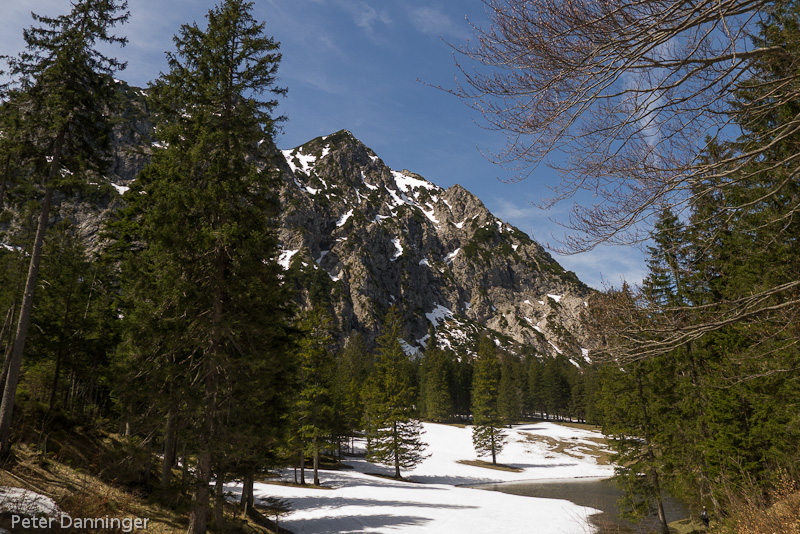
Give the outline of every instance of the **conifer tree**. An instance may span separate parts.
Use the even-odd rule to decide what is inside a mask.
[[[501,367],[492,340],[485,334],[479,342],[478,355],[474,365],[472,396],[473,427],[472,432],[473,445],[478,455],[491,454],[493,464],[496,464],[496,457],[501,452],[505,442],[505,435],[502,429],[504,422],[498,406],[499,396],[499,386],[501,375]]]
[[[209,484],[215,465],[220,477],[235,451],[230,446],[239,425],[226,414],[245,413],[250,395],[236,384],[257,377],[249,389],[268,388],[271,398],[278,400],[291,381],[270,379],[288,375],[293,363],[286,356],[290,297],[281,283],[275,220],[278,213],[276,157],[271,139],[279,119],[271,115],[285,89],[275,86],[279,58],[278,45],[252,16],[252,2],[228,0],[208,12],[205,29],[195,23],[183,25],[174,39],[176,50],[168,55],[169,70],[151,86],[151,102],[156,111],[156,136],[161,145],[126,197],[130,207],[116,230],[129,251],[121,251],[131,275],[125,295],[138,323],[132,331],[144,334],[128,338],[126,356],[170,363],[153,367],[172,398],[177,395],[187,404],[197,461],[196,479],[189,533],[205,534],[208,523]],[[279,423],[282,403],[258,402],[268,423]],[[260,372],[252,378],[253,362],[257,360]],[[157,319],[149,321],[143,318],[148,313]]]
[[[331,329],[332,320],[326,312],[319,309],[306,312],[301,320],[300,329],[302,336],[298,344],[299,368],[299,386],[295,406],[295,416],[298,421],[298,432],[303,449],[302,454],[310,454],[313,461],[313,471],[314,485],[319,485],[319,463],[321,449],[331,433],[334,415],[333,396],[333,374],[335,362],[330,347],[332,342]]]
[[[422,413],[426,419],[438,422],[444,421],[452,416],[454,408],[453,393],[453,362],[448,352],[439,348],[435,344],[435,334],[431,338],[420,362],[420,404]]]
[[[521,381],[524,377],[521,367],[519,359],[511,354],[503,354],[500,367],[500,380],[498,386],[498,407],[499,413],[504,423],[510,427],[513,424],[518,422],[522,415],[523,409],[523,390]]]
[[[8,63],[13,87],[7,85],[2,88],[3,98],[15,90],[15,102],[24,113],[20,120],[26,141],[35,148],[37,156],[33,164],[34,173],[40,177],[44,191],[36,236],[30,255],[30,264],[22,301],[0,409],[0,455],[10,451],[9,434],[17,384],[33,306],[33,300],[54,191],[60,186],[59,182],[72,176],[79,177],[88,170],[100,170],[107,164],[105,156],[108,146],[109,123],[105,115],[114,95],[112,72],[124,68],[124,64],[99,52],[97,46],[103,43],[124,45],[127,40],[110,35],[110,29],[127,20],[126,2],[119,3],[114,0],[80,0],[73,3],[70,14],[54,17],[33,15],[34,20],[42,25],[30,28],[23,33],[27,49],[15,58],[4,57]]]
[[[399,311],[394,306],[389,309],[384,320],[381,333],[377,340],[374,368],[368,382],[368,397],[367,404],[371,419],[369,428],[371,445],[367,460],[395,467],[395,478],[402,479],[400,470],[412,468],[424,459],[423,451],[426,446],[421,438],[422,428],[417,416],[414,405],[416,394],[413,385],[413,364],[401,345],[403,330]]]
[[[364,413],[365,384],[371,370],[371,357],[364,347],[363,338],[357,332],[348,338],[343,348],[337,353],[336,364],[336,371],[334,376],[335,410],[335,424],[337,436],[341,438],[354,435],[362,426],[362,420]]]

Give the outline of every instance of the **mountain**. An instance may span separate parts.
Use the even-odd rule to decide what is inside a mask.
[[[390,169],[377,154],[344,129],[286,151],[270,147],[280,164],[282,213],[279,235],[282,251],[278,259],[285,270],[285,282],[296,286],[301,305],[325,305],[332,313],[340,340],[354,332],[362,333],[368,345],[374,340],[381,320],[390,306],[396,303],[405,318],[407,351],[427,346],[430,326],[435,327],[438,344],[470,352],[483,328],[491,329],[497,344],[513,349],[528,345],[541,354],[567,354],[576,361],[585,359],[585,332],[580,319],[591,291],[571,272],[565,271],[542,247],[523,232],[492,215],[478,198],[457,184],[444,190],[411,171]],[[119,81],[120,93],[127,105],[115,128],[113,166],[105,177],[96,177],[94,185],[71,199],[62,198],[60,216],[74,219],[92,249],[97,247],[101,220],[123,203],[121,196],[150,157],[153,130],[144,91]]]
[[[491,214],[479,199],[458,184],[444,190],[411,171],[390,169],[377,154],[345,130],[281,152],[284,158],[280,239],[283,251],[279,259],[290,279],[302,280],[297,286],[305,288],[306,303],[329,305],[342,333],[357,331],[371,339],[388,307],[396,303],[404,314],[409,350],[427,345],[430,325],[435,326],[438,344],[469,349],[483,327],[494,331],[497,343],[509,346],[530,345],[543,354],[565,353],[582,358],[581,344],[585,336],[580,317],[590,291],[572,272],[566,272],[542,247],[523,232]]]

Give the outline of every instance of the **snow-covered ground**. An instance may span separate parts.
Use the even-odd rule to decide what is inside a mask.
[[[31,516],[43,516],[56,517],[62,513],[54,501],[50,498],[32,491],[14,487],[0,487],[0,513],[17,514]]]
[[[333,490],[256,483],[254,493],[256,498],[275,497],[289,502],[292,512],[280,519],[280,525],[298,534],[323,534],[369,532],[401,534],[422,533],[451,534],[486,533],[588,534],[594,531],[587,520],[596,510],[575,505],[569,501],[526,497],[456,486],[506,481],[559,479],[585,477],[609,477],[614,473],[611,466],[598,465],[594,458],[580,450],[596,444],[589,439],[603,437],[597,432],[574,429],[550,423],[541,423],[515,426],[509,433],[508,443],[498,458],[498,463],[522,469],[518,472],[503,471],[461,464],[458,460],[477,460],[471,441],[471,427],[462,428],[425,423],[423,439],[429,444],[426,453],[430,456],[413,470],[404,472],[405,482],[376,477],[365,473],[394,474],[392,469],[370,464],[361,459],[351,459],[346,462],[353,470],[321,471],[321,484]],[[546,438],[570,443],[564,452],[556,452],[546,442]],[[287,470],[283,475],[285,480],[294,481],[293,471]],[[226,489],[240,495],[241,486],[231,485]]]

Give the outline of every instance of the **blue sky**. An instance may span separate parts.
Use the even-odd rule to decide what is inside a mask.
[[[406,168],[445,188],[458,183],[478,196],[494,214],[520,228],[542,244],[556,244],[565,231],[553,221],[565,221],[569,213],[569,202],[545,212],[530,204],[549,193],[547,186],[558,180],[553,172],[541,166],[530,178],[518,183],[503,182],[513,175],[488,161],[481,153],[500,150],[504,142],[502,134],[481,128],[479,115],[456,98],[432,86],[454,87],[456,71],[451,45],[465,45],[473,32],[467,20],[480,27],[488,24],[481,0],[370,2],[363,0],[256,0],[254,17],[266,23],[266,31],[281,43],[280,85],[289,88],[277,111],[289,117],[277,142],[280,148],[291,148],[316,137],[346,128],[373,150],[391,167],[398,170]],[[197,21],[202,27],[206,13],[216,2],[212,0],[129,0],[130,20],[116,32],[129,38],[129,45],[114,52],[117,58],[128,61],[128,68],[116,76],[134,85],[145,86],[166,68],[164,52],[172,49],[172,37],[183,23]],[[623,279],[640,282],[645,267],[641,251],[626,247],[600,247],[584,254],[554,257],[590,286],[601,288],[604,281],[618,287]],[[30,10],[51,16],[69,11],[69,0],[2,0],[4,17],[0,17],[0,54],[15,55],[23,46],[22,29],[31,25]]]

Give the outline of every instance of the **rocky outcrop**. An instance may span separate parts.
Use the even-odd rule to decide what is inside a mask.
[[[306,289],[306,302],[331,306],[342,335],[359,330],[370,340],[389,305],[399,306],[406,320],[408,347],[423,348],[428,342],[429,326],[434,325],[438,343],[470,351],[481,328],[493,330],[498,344],[529,345],[544,354],[565,353],[580,359],[585,335],[579,318],[590,290],[570,272],[565,272],[551,256],[525,233],[493,216],[478,199],[458,184],[445,190],[412,172],[391,170],[375,153],[345,130],[282,152],[286,163],[281,197],[284,209],[279,237],[283,248],[280,260],[292,279],[303,279],[297,286]],[[306,281],[316,280],[316,291]]]

